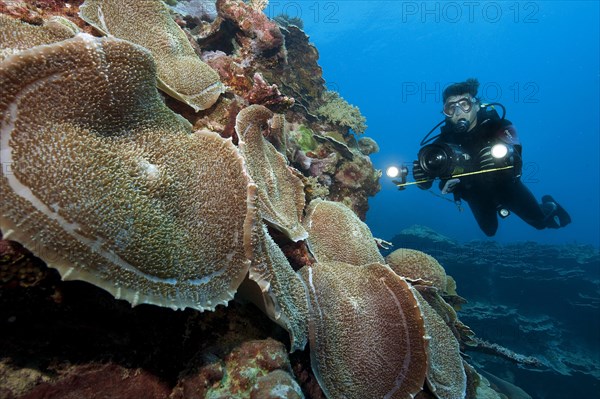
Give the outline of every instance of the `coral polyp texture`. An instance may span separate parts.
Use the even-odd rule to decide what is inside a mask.
[[[426,253],[416,250],[404,248],[400,248],[388,255],[385,259],[386,263],[399,275],[411,279],[416,280],[420,279],[431,282],[437,288],[442,292],[446,291],[448,285],[446,272],[436,259]]]
[[[274,116],[273,112],[261,105],[252,105],[241,110],[237,116],[235,128],[240,141],[239,146],[248,166],[249,173],[258,186],[258,195],[261,217],[276,229],[281,231],[293,241],[303,240],[307,237],[307,233],[301,223],[302,213],[305,205],[304,188],[302,181],[289,170],[285,157],[276,150],[274,146],[263,137],[263,131],[270,129],[269,122]]]
[[[440,399],[463,399],[466,395],[467,378],[460,353],[459,343],[444,320],[427,302],[416,289],[412,289],[422,312],[426,332],[430,338],[427,348],[428,367],[427,374],[427,384],[436,397]]]
[[[363,222],[344,204],[319,199],[315,199],[309,205],[304,223],[309,234],[308,241],[309,247],[318,262],[327,262],[331,261],[342,262],[358,266],[376,262],[383,262],[383,258],[378,249],[369,227]]]
[[[80,8],[80,17],[104,34],[127,40],[140,45],[150,50],[156,62],[159,88],[171,96],[189,105],[197,111],[209,108],[216,102],[224,89],[217,72],[200,60],[191,45],[186,35],[171,17],[167,6],[160,0],[87,0]]]
[[[422,315],[408,283],[386,266],[378,263],[361,266],[356,266],[339,262],[327,262],[304,267],[300,271],[309,291],[310,301],[309,337],[312,366],[322,388],[329,398],[363,399],[368,398],[413,398],[423,387],[427,365],[425,332]]]
[[[165,107],[156,88],[155,69],[150,52],[132,43],[112,38],[97,39],[84,33],[74,38],[50,45],[36,47],[7,58],[0,66],[1,157],[4,164],[1,177],[0,227],[5,237],[18,241],[59,271],[64,279],[78,279],[88,281],[133,304],[148,303],[177,308],[211,309],[230,300],[247,272],[251,255],[250,229],[255,220],[254,187],[247,175],[241,156],[231,142],[213,133],[191,133],[189,123]],[[225,203],[228,212],[220,212]]]
[[[306,344],[308,332],[308,305],[305,286],[299,275],[295,272],[284,254],[270,236],[266,226],[256,232],[255,254],[249,272],[249,277],[257,286],[260,290],[259,298],[252,298],[269,317],[289,332],[292,352],[296,350],[302,350]]]
[[[41,26],[32,25],[1,14],[0,15],[0,61],[11,55],[38,45],[49,44],[70,38],[74,36],[77,30],[76,26],[66,19],[61,17],[55,17],[47,21]]]

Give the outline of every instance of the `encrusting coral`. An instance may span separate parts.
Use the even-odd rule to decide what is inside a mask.
[[[339,262],[325,262],[302,268],[300,272],[309,290],[310,302],[309,336],[312,366],[321,386],[329,398],[363,399],[368,398],[412,398],[422,389],[425,377],[427,362],[425,332],[421,312],[407,282],[384,265],[377,263],[361,266],[357,266]]]
[[[293,241],[303,240],[307,237],[307,233],[301,223],[302,214],[305,204],[305,200],[302,181],[288,169],[285,157],[276,150],[263,136],[263,131],[269,129],[269,122],[273,117],[273,113],[264,106],[252,105],[240,111],[236,119],[236,131],[240,141],[239,145],[240,150],[246,161],[250,175],[258,186],[258,197],[261,216],[265,221],[285,234]]]
[[[183,31],[170,16],[168,7],[160,0],[87,0],[80,8],[80,16],[104,34],[127,40],[140,45],[150,50],[156,62],[159,88],[171,96],[184,102],[197,111],[207,109],[215,103],[224,89],[218,74],[198,57]]]
[[[272,21],[259,9],[252,4],[247,4],[241,1],[229,0],[217,0],[217,9],[220,17],[229,21],[242,31],[245,36],[237,38],[243,42],[248,40],[252,41],[252,46],[246,46],[242,43],[245,50],[247,47],[258,54],[262,54],[266,52],[274,51],[278,52],[284,40],[281,31],[278,29],[277,24]]]
[[[383,263],[383,258],[378,249],[369,227],[363,222],[345,205],[335,202],[315,199],[309,205],[305,219],[305,226],[309,234],[308,241],[309,248],[318,262],[338,261],[359,266],[371,263],[378,262]]]
[[[3,162],[11,165],[10,172],[4,167],[1,177],[0,227],[5,237],[17,240],[61,272],[63,279],[79,279],[91,282],[134,304],[149,303],[176,308],[214,309],[216,305],[229,302],[246,273],[251,259],[250,228],[256,219],[254,204],[255,187],[246,173],[242,158],[231,142],[213,133],[190,133],[190,124],[165,107],[156,89],[155,68],[149,53],[137,45],[113,38],[99,39],[82,33],[72,39],[24,51],[5,60],[0,67],[1,154]],[[215,211],[228,203],[226,213]]]

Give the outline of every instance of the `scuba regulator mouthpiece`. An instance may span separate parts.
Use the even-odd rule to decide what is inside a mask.
[[[465,133],[469,130],[470,124],[470,123],[467,119],[461,118],[453,125],[453,130],[457,133],[461,133],[459,134]]]

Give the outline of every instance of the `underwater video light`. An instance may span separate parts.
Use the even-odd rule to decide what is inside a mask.
[[[495,144],[491,149],[491,156],[497,159],[504,158],[508,153],[508,147],[504,144],[498,143],[500,144]]]
[[[400,172],[400,171],[397,167],[393,166],[389,167],[388,167],[386,171],[386,175],[391,178],[394,178],[398,176]]]

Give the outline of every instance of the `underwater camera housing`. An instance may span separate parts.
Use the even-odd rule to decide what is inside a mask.
[[[432,143],[421,148],[418,154],[418,161],[419,165],[425,174],[430,178],[446,178],[465,171],[471,158],[468,154],[464,152],[460,146],[454,144],[444,143]]]

